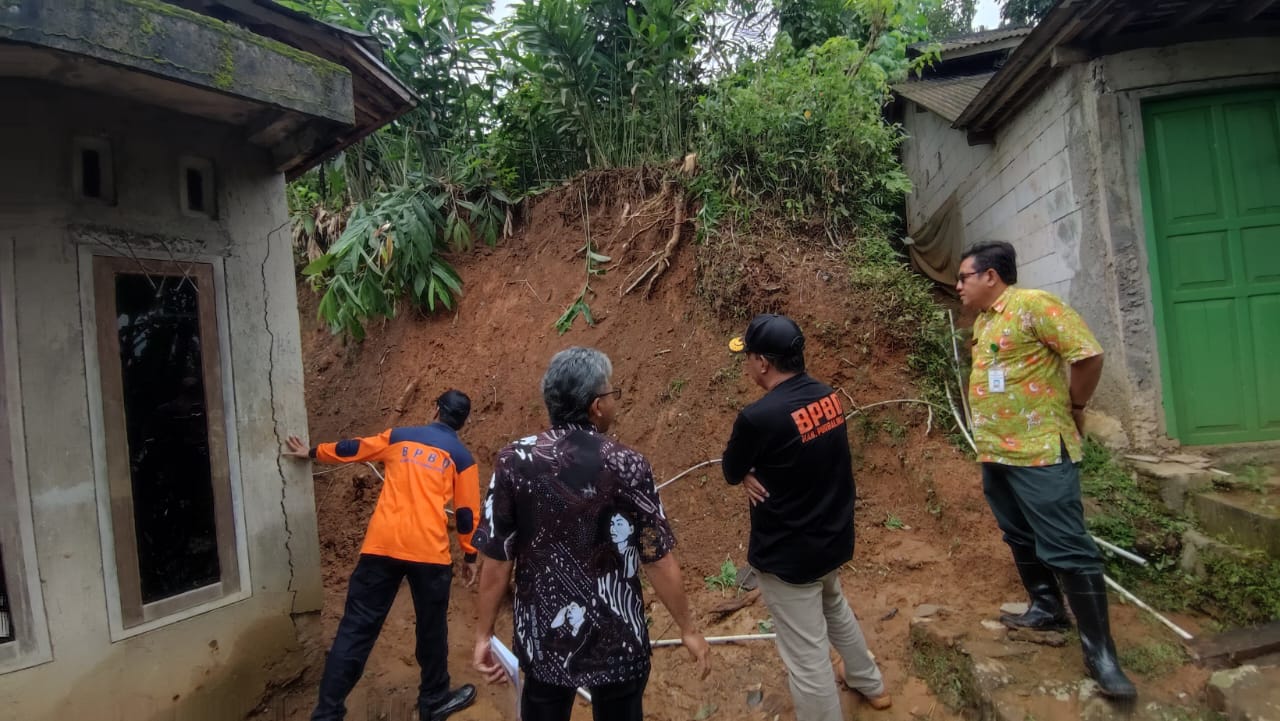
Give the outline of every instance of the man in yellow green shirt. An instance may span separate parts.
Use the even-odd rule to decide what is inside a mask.
[[[1084,410],[1098,383],[1102,367],[1102,349],[1078,313],[1049,292],[1014,287],[1017,280],[1016,253],[1008,242],[986,242],[971,247],[963,253],[956,288],[965,307],[980,311],[974,324],[969,395],[974,439],[982,466],[983,490],[1012,555],[1031,602],[1025,614],[1001,616],[1006,626],[1048,630],[1070,627],[1062,601],[1063,590],[1075,616],[1084,653],[1086,669],[1107,696],[1127,700],[1136,697],[1136,689],[1120,668],[1110,630],[1101,555],[1085,527],[1077,462],[1081,461]]]

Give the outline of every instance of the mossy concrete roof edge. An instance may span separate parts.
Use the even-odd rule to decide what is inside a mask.
[[[247,30],[158,0],[7,0],[0,15],[0,42],[14,42],[53,49],[198,87],[349,126],[355,123],[351,72],[347,68]]]

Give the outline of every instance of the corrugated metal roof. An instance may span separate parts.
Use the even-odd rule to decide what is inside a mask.
[[[1019,45],[992,79],[954,123],[954,127],[967,129],[973,138],[990,137],[998,127],[1046,87],[1063,65],[1139,48],[1166,46],[1185,42],[1215,40],[1222,41],[1240,37],[1280,36],[1280,3],[1275,0],[1059,0]],[[1057,62],[1054,56],[1055,48],[1069,48],[1076,60]],[[1221,43],[1220,52],[1231,53],[1229,44]]]
[[[901,96],[913,101],[953,123],[982,89],[995,73],[991,72],[975,75],[910,81],[894,85],[893,90]]]
[[[937,42],[941,52],[947,52],[1029,35],[1031,31],[1031,27],[1014,27],[1012,28],[1002,28],[946,37]],[[915,48],[925,48],[929,43],[918,43],[911,46]]]

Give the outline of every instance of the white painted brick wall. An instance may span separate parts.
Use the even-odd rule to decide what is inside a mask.
[[[1056,283],[1068,288],[1072,271],[1064,262],[1079,244],[1081,206],[1070,181],[1072,171],[1066,142],[1073,113],[1079,115],[1078,92],[1079,76],[1073,69],[1061,74],[1046,91],[998,131],[995,145],[969,147],[965,133],[950,128],[949,123],[933,113],[907,112],[904,122],[911,136],[904,143],[904,166],[917,187],[907,199],[909,228],[919,227],[952,192],[958,194],[966,244],[989,239],[1008,240],[1019,250],[1021,286],[1038,287]],[[937,154],[942,153],[942,163],[939,169]]]
[[[991,146],[969,146],[965,133],[951,129],[949,122],[931,112],[917,113],[913,104],[904,112],[903,125],[908,136],[903,145],[903,164],[915,187],[907,199],[907,217],[909,229],[914,230],[924,223],[947,198],[960,187],[968,184],[971,176],[993,152]]]

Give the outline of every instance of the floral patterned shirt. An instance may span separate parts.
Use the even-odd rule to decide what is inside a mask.
[[[514,649],[523,671],[544,683],[567,687],[590,687],[633,680],[649,670],[649,639],[638,572],[641,564],[661,560],[676,544],[656,490],[650,464],[641,454],[612,440],[588,426],[563,425],[510,444],[498,453],[488,496],[472,543],[482,554],[515,564]]]
[[[1041,466],[1061,463],[1063,446],[1073,462],[1082,458],[1082,440],[1071,417],[1068,371],[1070,364],[1103,353],[1100,346],[1079,314],[1053,294],[1039,290],[1008,287],[991,307],[978,315],[973,327],[972,363],[969,393],[974,438],[981,461],[1016,466]],[[1003,372],[1004,392],[999,392],[999,374]]]

